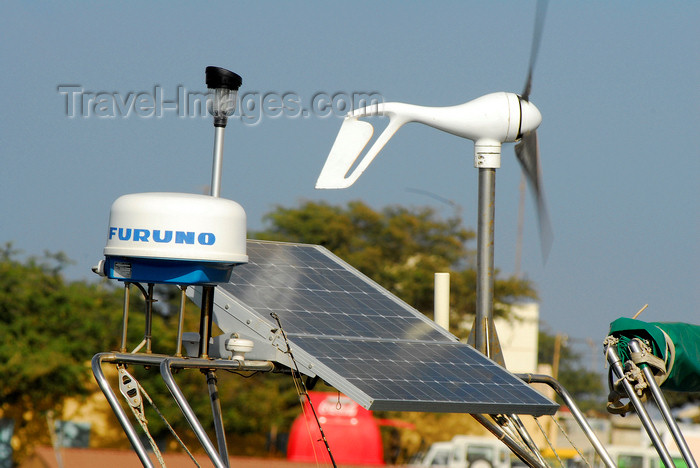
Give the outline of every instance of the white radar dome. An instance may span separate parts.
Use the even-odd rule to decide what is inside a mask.
[[[248,259],[246,252],[246,214],[242,207],[234,201],[205,195],[181,193],[140,193],[121,196],[112,204],[104,254],[107,258],[105,272],[109,277],[135,281],[205,283],[220,280],[208,278],[207,274],[192,277],[187,274],[188,269],[230,270],[235,264],[246,263]]]

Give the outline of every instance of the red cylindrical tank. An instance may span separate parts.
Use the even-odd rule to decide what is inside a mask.
[[[363,408],[346,396],[335,393],[319,392],[309,392],[312,401],[335,461],[339,464],[384,465],[382,441],[379,427],[371,412]],[[297,417],[291,428],[287,453],[287,458],[292,461],[329,463],[330,459],[308,402],[304,401],[304,413]]]

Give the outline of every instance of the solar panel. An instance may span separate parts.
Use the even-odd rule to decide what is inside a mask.
[[[379,410],[551,415],[558,407],[519,379],[446,331],[323,247],[314,245],[247,240],[249,263],[234,268],[230,281],[216,288],[214,315],[218,325],[226,333],[236,333],[254,339],[260,357],[268,356],[265,342],[275,349],[276,359],[290,366],[284,343],[270,314],[278,315],[301,371],[310,376],[317,376],[368,409]]]

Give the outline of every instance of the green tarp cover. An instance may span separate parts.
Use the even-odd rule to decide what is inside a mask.
[[[630,339],[639,338],[648,342],[652,348],[654,355],[664,360],[666,365],[667,378],[660,386],[665,390],[684,392],[700,392],[700,326],[677,322],[672,323],[650,322],[627,318],[620,318],[610,323],[610,335],[620,339],[620,345],[617,350],[623,362],[630,357],[625,345]]]

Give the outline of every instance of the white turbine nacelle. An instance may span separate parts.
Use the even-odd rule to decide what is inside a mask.
[[[532,104],[516,94],[501,92],[486,95],[461,105],[446,107],[427,107],[395,102],[378,104],[355,110],[346,116],[336,139],[316,184],[316,189],[336,189],[348,187],[354,183],[400,127],[409,122],[418,122],[475,142],[475,168],[500,168],[501,143],[517,141],[522,135],[535,130],[543,120],[539,110]],[[372,116],[386,116],[390,119],[388,125],[350,174],[348,173],[372,137],[374,129],[370,123],[359,119]]]

